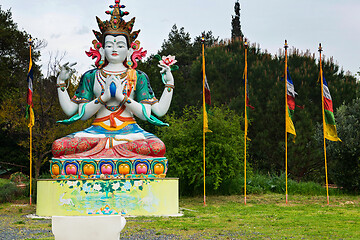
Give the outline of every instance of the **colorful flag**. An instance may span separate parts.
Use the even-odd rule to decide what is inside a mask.
[[[31,46],[30,48],[30,60],[28,73],[27,78],[28,85],[27,100],[26,115],[26,119],[29,119],[28,127],[33,127],[34,125],[35,120],[33,108],[33,103],[32,99],[33,91],[33,67],[31,53]]]
[[[295,95],[297,95],[297,94],[294,89],[294,85],[289,72],[288,67],[287,70],[287,113],[286,119],[287,123],[287,128],[286,130],[287,132],[296,136],[296,134],[294,124],[292,120],[295,108]]]
[[[208,108],[210,107],[211,103],[211,99],[210,90],[207,79],[206,75],[205,73],[204,88],[205,101],[204,106],[205,107],[204,114],[204,131],[207,132],[212,132],[208,127]]]
[[[338,139],[337,133],[335,120],[333,112],[333,105],[332,100],[328,86],[324,76],[323,74],[323,93],[324,113],[325,123],[324,130],[325,138],[331,141],[341,141],[339,137]]]
[[[244,81],[244,85],[246,85],[246,93],[245,91],[246,97],[245,95],[246,100],[246,104],[245,119],[245,132],[247,136],[248,127],[248,116],[249,116],[248,112],[249,108],[253,110],[254,108],[254,107],[250,105],[249,100],[249,91],[247,77],[247,65],[244,71],[243,79]],[[251,140],[248,137],[247,138],[247,140]],[[245,76],[246,73],[246,78]]]
[[[204,205],[206,205],[206,186],[205,182],[206,174],[206,159],[205,154],[206,146],[205,135],[206,137],[206,132],[212,132],[208,127],[208,107],[209,107],[211,103],[210,90],[205,72],[205,39],[203,34],[202,39],[202,61],[203,87],[203,138],[203,174],[204,200]]]

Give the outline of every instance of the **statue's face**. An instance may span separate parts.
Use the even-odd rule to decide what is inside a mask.
[[[108,35],[105,38],[104,48],[105,52],[105,56],[109,63],[123,63],[127,57],[129,50],[127,47],[127,42],[125,37],[120,35],[116,36]]]

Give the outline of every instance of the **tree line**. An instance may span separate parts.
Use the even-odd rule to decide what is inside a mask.
[[[256,43],[252,43],[249,48],[248,55],[248,79],[250,104],[256,108],[249,113],[251,122],[249,129],[249,162],[254,170],[265,174],[272,173],[280,174],[284,172],[285,144],[284,133],[285,129],[284,102],[285,102],[283,77],[284,73],[284,51],[279,51],[279,55],[272,55],[259,48]],[[289,50],[288,65],[295,89],[298,94],[294,102],[300,107],[295,109],[294,122],[297,134],[296,141],[292,143],[292,138],[288,138],[289,177],[299,181],[309,181],[324,182],[325,177],[322,138],[317,135],[322,126],[321,93],[319,77],[319,65],[317,55],[308,50],[304,51],[293,48]],[[243,38],[239,36],[227,41],[216,38],[209,31],[206,35],[206,73],[211,92],[212,105],[230,109],[240,116],[243,116],[244,108],[244,83],[242,79],[244,68],[244,45]],[[175,24],[169,35],[169,39],[165,40],[159,54],[172,54],[191,61],[181,62],[180,70],[175,75],[177,89],[171,109],[177,114],[181,114],[181,110],[189,106],[195,106],[200,112],[202,84],[200,35],[191,41],[189,35],[183,28],[178,29]],[[349,105],[358,97],[359,85],[355,77],[346,73],[334,62],[333,57],[323,60],[323,69],[333,100],[335,113],[338,108]],[[146,69],[151,79],[156,79],[158,73],[149,66],[155,65],[151,57],[141,66]],[[331,172],[343,170],[332,166],[338,166],[339,158],[329,155],[328,160]],[[337,174],[329,175],[332,183],[338,183]],[[341,148],[341,143],[329,142],[328,146]],[[348,137],[341,134],[343,125],[338,125],[340,139]],[[358,160],[353,160],[353,169],[358,169]],[[235,148],[243,148],[242,139]],[[156,92],[160,92],[161,86],[155,86]],[[238,156],[238,160],[242,161],[244,156]],[[201,142],[193,142],[200,146]],[[212,117],[210,113],[210,127]],[[186,48],[191,50],[182,51]],[[213,160],[209,157],[209,161]]]

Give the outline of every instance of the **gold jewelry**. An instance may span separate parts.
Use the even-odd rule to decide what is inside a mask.
[[[57,88],[61,87],[65,87],[66,85],[66,83],[59,83],[61,84],[56,84]]]
[[[168,92],[170,92],[172,91],[170,90],[175,88],[175,86],[170,84],[165,84],[165,88],[167,88]]]
[[[115,137],[114,136],[114,140],[118,141],[122,141],[133,142],[133,140],[125,139],[118,139]]]
[[[119,79],[123,79],[122,78],[126,77],[127,73],[127,70],[119,74],[120,73],[113,72],[113,73],[110,71],[106,71],[110,73],[108,73],[104,72],[107,70],[101,69],[100,72],[103,77],[107,78],[109,76],[114,75],[121,78]]]
[[[66,88],[64,87],[66,87],[66,83],[59,83],[61,84],[56,84],[56,87],[62,89],[60,90],[64,92]]]
[[[98,41],[102,43],[106,35],[111,34],[120,34],[125,36],[129,45],[138,37],[140,30],[132,32],[135,20],[135,17],[130,20],[131,21],[126,22],[123,18],[124,16],[129,14],[129,12],[120,10],[121,8],[125,8],[125,6],[120,4],[120,1],[116,0],[114,5],[109,6],[114,10],[107,11],[104,13],[111,15],[110,20],[102,21],[97,17],[96,17],[100,32],[92,30],[94,33]]]
[[[170,84],[165,84],[165,87],[169,87],[173,89],[175,88],[175,86]]]
[[[102,105],[106,105],[105,101],[104,103],[103,100],[102,101],[101,96],[99,96],[97,100],[99,102],[94,102],[96,103],[100,102]]]
[[[124,98],[120,104],[120,106],[121,106],[126,103],[131,103],[131,102],[126,94],[125,96],[124,94]]]

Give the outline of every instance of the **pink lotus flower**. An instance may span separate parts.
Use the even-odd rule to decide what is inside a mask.
[[[169,66],[174,65],[177,61],[176,59],[175,61],[175,56],[168,55],[170,56],[163,56],[161,61],[159,61],[160,65],[164,65]]]

